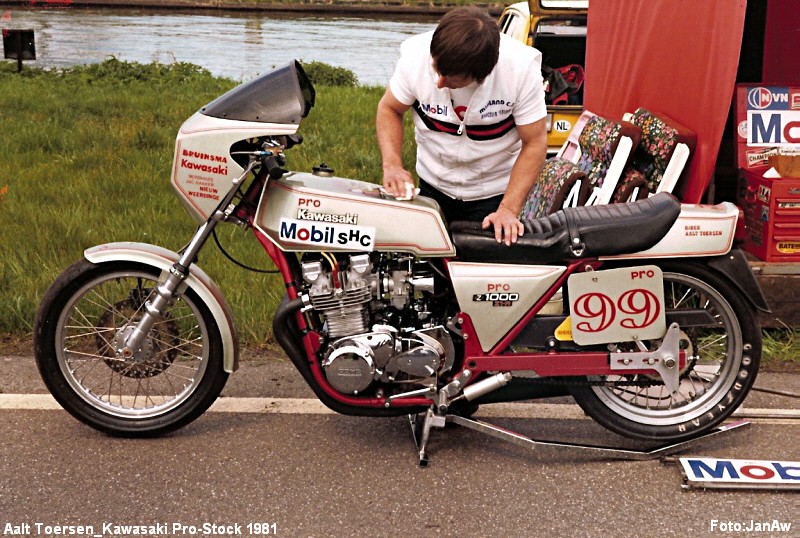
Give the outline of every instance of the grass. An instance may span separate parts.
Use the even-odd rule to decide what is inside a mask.
[[[27,68],[20,77],[11,63],[0,64],[0,146],[3,150],[0,167],[0,335],[7,339],[29,337],[36,307],[47,286],[71,263],[80,258],[85,247],[113,241],[144,241],[175,250],[186,244],[196,226],[172,192],[169,181],[175,134],[181,123],[203,105],[236,84],[188,64],[131,64],[113,60],[54,73]],[[299,129],[306,142],[288,152],[289,168],[306,171],[323,161],[335,169],[337,175],[376,182],[381,178],[380,157],[374,137],[374,112],[383,89],[374,87],[323,87],[317,87],[317,105]],[[200,265],[216,281],[231,304],[245,345],[252,346],[271,343],[271,318],[284,290],[277,276],[247,272],[230,264],[211,244],[201,253]],[[765,332],[765,363],[771,368],[800,370],[800,336],[788,329]],[[254,267],[271,268],[271,262],[250,234],[230,225],[219,228],[220,241],[239,259]],[[414,145],[409,138],[404,148],[406,163],[413,163]]]

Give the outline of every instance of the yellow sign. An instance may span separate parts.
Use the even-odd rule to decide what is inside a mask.
[[[568,316],[557,328],[555,332],[555,338],[560,341],[572,341],[571,318]]]

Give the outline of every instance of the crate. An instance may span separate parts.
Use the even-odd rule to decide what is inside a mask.
[[[800,262],[800,178],[766,178],[755,172],[743,171],[743,177],[747,192],[743,203],[746,229],[745,250],[761,260],[769,262]]]

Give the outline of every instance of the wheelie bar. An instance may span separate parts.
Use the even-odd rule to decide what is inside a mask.
[[[428,465],[427,446],[431,427],[443,427],[447,421],[529,449],[557,449],[561,453],[567,452],[593,455],[598,457],[619,460],[646,461],[669,455],[681,451],[698,442],[706,440],[721,433],[728,432],[750,425],[750,420],[741,420],[712,429],[697,437],[685,441],[665,445],[646,450],[638,450],[573,443],[536,440],[515,432],[478,420],[455,415],[436,416],[431,408],[426,414],[409,415],[412,431],[419,455],[419,465],[423,467]]]

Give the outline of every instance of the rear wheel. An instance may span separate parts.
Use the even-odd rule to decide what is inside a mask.
[[[46,385],[58,402],[71,414],[86,424],[106,433],[130,436],[151,436],[163,434],[186,425],[205,411],[222,391],[228,375],[223,369],[223,350],[220,334],[209,309],[191,289],[187,289],[168,306],[146,337],[139,350],[129,357],[123,357],[118,351],[141,318],[145,304],[158,284],[160,271],[153,267],[125,261],[96,264],[82,260],[66,270],[52,285],[43,299],[35,320],[35,351],[38,368]]]
[[[710,270],[700,265],[664,265],[666,311],[702,310],[709,314],[707,322],[698,326],[682,327],[681,349],[686,353],[686,365],[681,373],[678,394],[670,394],[658,378],[638,375],[589,377],[590,386],[572,386],[573,396],[586,413],[609,429],[628,437],[647,440],[680,441],[696,436],[720,423],[742,403],[755,379],[761,355],[761,333],[752,309],[740,292]],[[613,351],[634,351],[630,343],[621,343],[608,346]],[[660,341],[646,343],[650,349],[658,348]]]

